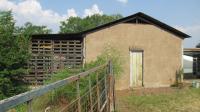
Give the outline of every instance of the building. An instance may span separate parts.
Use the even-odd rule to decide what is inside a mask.
[[[184,74],[192,74],[193,72],[193,57],[185,55],[183,55],[183,64]]]
[[[192,65],[193,71],[192,69],[193,73],[192,71],[193,75],[194,76],[196,76],[193,78],[200,78],[200,48],[185,48],[184,50],[184,54],[188,56],[193,57],[193,62],[192,60],[193,66]]]
[[[123,72],[120,77],[120,78],[116,80],[116,85],[117,89],[127,89],[131,87],[158,87],[169,86],[175,82],[176,73],[182,67],[183,41],[186,38],[190,37],[190,36],[159,21],[143,13],[140,12],[135,14],[97,27],[80,33],[74,34],[57,34],[37,35],[33,35],[31,47],[32,51],[32,57],[30,67],[33,71],[30,75],[36,79],[33,80],[43,80],[44,74],[52,73],[54,71],[61,68],[68,67],[73,67],[80,66],[84,63],[86,63],[96,59],[98,55],[100,55],[106,46],[109,45],[118,50],[123,61]]]

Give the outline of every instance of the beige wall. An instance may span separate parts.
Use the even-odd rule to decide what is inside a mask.
[[[124,24],[119,24],[87,35],[85,39],[85,61],[90,62],[91,60],[95,60],[98,55],[100,55],[104,48],[109,44],[120,51],[123,62],[123,67],[124,71],[121,75],[119,79],[117,79],[116,84],[117,89],[128,89],[130,84],[130,57],[129,52],[130,54],[129,48],[136,47],[144,50],[144,87],[148,87],[169,86],[174,83],[175,79],[176,70],[177,70],[181,67],[182,47],[181,49],[182,43],[182,39],[181,39],[170,33],[155,26],[146,24],[134,24],[122,23]]]

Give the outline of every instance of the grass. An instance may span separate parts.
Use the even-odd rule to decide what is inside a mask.
[[[200,89],[196,89],[192,88],[193,89],[185,89],[176,91],[171,93],[163,94],[138,96],[133,93],[130,94],[130,95],[119,98],[118,106],[119,112],[200,112]]]
[[[75,99],[77,94],[76,88],[76,84],[77,83],[73,82],[72,83],[54,90],[47,93],[33,100],[32,107],[33,107],[33,111],[40,112],[44,112],[44,111],[47,107],[51,107],[51,111],[53,111],[55,112],[60,110],[70,102]],[[45,84],[49,84],[55,82],[59,80],[61,80],[79,73],[84,71],[86,70],[81,69],[77,69],[76,71],[68,69],[65,69],[58,72],[54,74],[53,73],[50,79],[45,81]],[[89,86],[88,83],[88,77],[85,77],[80,79],[80,95],[82,95],[87,91],[88,91]],[[27,105],[25,104],[23,104],[16,107],[10,111],[8,112],[23,112],[27,111]],[[91,78],[91,82],[93,86],[94,85],[96,84],[96,72],[90,74]],[[103,75],[104,77],[105,71],[104,69],[98,71],[99,75],[99,79],[101,79]],[[93,67],[88,67],[88,69],[91,68]],[[93,66],[95,66],[94,64]]]
[[[44,112],[45,108],[50,107],[48,106],[54,107],[50,110],[56,111],[60,109],[61,107],[61,105],[59,105],[61,101],[61,98],[63,101],[63,99],[67,99],[70,100],[74,98],[76,94],[75,93],[76,90],[73,83],[66,86],[61,87],[58,89],[56,89],[45,94],[33,100],[32,104],[33,110],[33,111],[40,112]],[[82,69],[73,70],[65,69],[60,71],[59,71],[53,74],[52,74],[51,78],[45,81],[44,84],[49,84],[65,78],[69,77],[82,71]],[[27,111],[27,106],[26,104],[22,104],[18,106],[17,106],[13,109],[12,109],[8,112],[23,112]],[[65,100],[64,103],[67,103],[67,101]]]
[[[45,108],[49,107],[50,106],[52,110],[50,111],[55,111],[55,112],[61,109],[62,107],[67,105],[68,103],[76,98],[76,83],[72,83],[68,85],[61,87],[60,88],[50,92],[34,100],[32,105],[33,107],[33,111],[38,112],[44,112]],[[105,63],[109,60],[111,59],[112,61],[113,66],[113,70],[115,74],[115,76],[120,76],[118,75],[122,72],[120,55],[118,53],[115,49],[107,47],[103,53],[99,56],[98,55],[97,60],[91,62],[86,64],[84,68],[80,68],[75,71],[69,69],[65,69],[57,72],[57,73],[51,75],[51,78],[46,81],[45,80],[45,84],[49,84],[57,81],[71,76],[80,72],[82,72],[95,67],[101,65]],[[81,79],[80,80],[80,93],[81,97],[87,90],[88,92],[88,77],[86,77]],[[96,75],[98,72],[99,76],[99,81],[105,74],[105,69],[101,69],[94,73],[92,73],[90,74],[91,78],[91,82],[92,86],[96,85]],[[14,108],[11,112],[22,112],[27,111],[27,105],[23,104]]]

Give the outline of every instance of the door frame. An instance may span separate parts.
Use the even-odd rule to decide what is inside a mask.
[[[130,64],[130,87],[133,87],[133,72],[132,71],[133,65],[131,61],[132,61],[131,58],[131,53],[137,52],[135,53],[139,52],[142,53],[142,87],[144,87],[144,50],[129,50],[129,55],[130,53],[129,58],[130,62],[129,60]]]

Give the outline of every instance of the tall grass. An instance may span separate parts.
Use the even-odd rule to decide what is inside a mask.
[[[78,73],[79,72],[83,72],[90,69],[106,63],[106,62],[111,61],[113,65],[113,70],[117,77],[119,76],[122,71],[122,66],[121,68],[122,63],[122,59],[120,58],[120,54],[118,50],[114,49],[113,47],[107,46],[104,50],[100,56],[98,56],[96,60],[85,64],[84,67],[85,68],[81,68],[75,72],[73,70],[69,69],[65,69],[60,71],[56,73],[51,76],[51,79],[47,80],[46,83],[47,84],[63,79],[71,76]],[[58,101],[59,103],[61,99],[66,101],[63,102],[69,102],[76,98],[76,83],[71,83],[70,85],[66,86],[65,86],[54,91],[50,96],[48,96],[52,98],[49,104],[48,105],[50,104],[55,105],[53,104],[58,104]],[[80,94],[83,95],[87,90],[88,92],[89,86],[88,77],[87,77],[80,80]],[[105,69],[102,69],[97,72],[92,73],[90,75],[92,86],[96,85],[96,76],[98,72],[99,75],[99,79],[101,79],[104,75],[106,71]]]
[[[98,56],[96,60],[89,63],[85,63],[84,68],[80,68],[75,70],[66,68],[66,69],[61,70],[51,75],[51,78],[50,78],[43,83],[48,84],[49,84],[69,77],[79,73],[90,69],[98,66],[104,64],[110,60],[112,61],[113,65],[113,70],[114,72],[117,76],[117,78],[122,71],[121,62],[120,56],[118,51],[112,47],[106,47],[100,56]],[[58,89],[56,89],[36,99],[33,104],[33,108],[37,110],[34,111],[41,112],[39,111],[43,112],[47,107],[54,107],[53,110],[54,111],[58,111],[62,105],[63,104],[67,105],[70,102],[75,99],[77,94],[75,93],[77,92],[76,87],[76,82],[69,84],[66,86],[61,87]],[[88,77],[80,79],[80,94],[83,95],[89,88],[88,79],[90,77]],[[96,72],[90,74],[90,75],[92,86],[96,85],[96,76],[98,72],[99,77],[99,80],[103,77],[106,71],[105,69],[102,69],[97,72]],[[26,105],[22,105],[17,107],[17,112],[23,112],[27,109]]]

